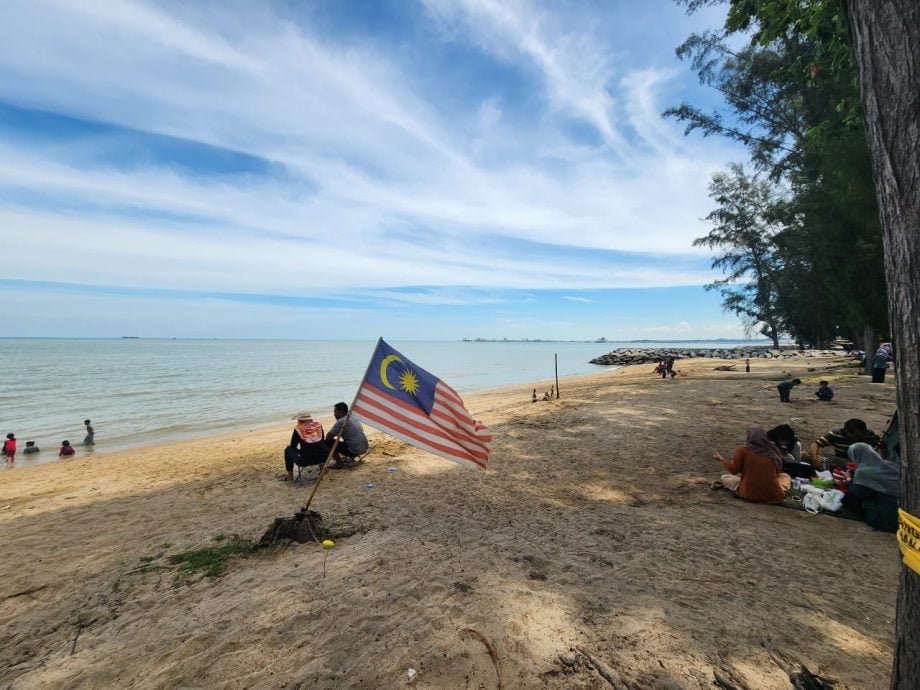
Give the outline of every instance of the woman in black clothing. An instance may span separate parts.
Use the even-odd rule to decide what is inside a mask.
[[[783,471],[794,478],[809,478],[815,475],[815,470],[810,464],[801,462],[801,444],[796,437],[794,430],[791,426],[783,424],[767,431],[767,437],[779,448],[783,461]]]
[[[284,455],[286,474],[278,477],[283,481],[293,481],[293,469],[295,464],[301,467],[313,465],[322,465],[325,461],[328,453],[328,449],[323,441],[324,437],[323,427],[319,422],[315,422],[309,414],[303,413],[294,417],[297,421],[297,425],[293,431],[289,446],[285,448]]]

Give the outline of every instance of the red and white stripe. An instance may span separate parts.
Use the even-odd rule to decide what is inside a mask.
[[[411,445],[466,466],[485,469],[489,460],[491,437],[489,429],[471,417],[456,392],[441,380],[435,387],[434,403],[429,415],[422,409],[392,396],[365,382],[360,389],[352,410],[352,416]]]

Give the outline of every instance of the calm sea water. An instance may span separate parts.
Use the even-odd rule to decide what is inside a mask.
[[[83,420],[90,417],[96,430],[96,452],[122,449],[166,441],[283,423],[301,409],[326,417],[335,401],[352,401],[374,348],[373,342],[105,339],[0,339],[2,374],[0,392],[0,433],[15,432],[19,445],[16,467],[54,460],[61,441],[68,438],[82,456]],[[588,361],[625,343],[452,342],[395,342],[390,343],[415,363],[443,379],[461,393],[512,384],[550,381],[554,374],[554,354],[558,354],[560,377],[605,369]],[[26,440],[35,440],[42,450],[38,455],[22,455]],[[693,343],[702,348],[711,344]]]

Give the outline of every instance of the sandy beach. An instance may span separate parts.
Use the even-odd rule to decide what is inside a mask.
[[[550,380],[464,397],[472,414],[491,427],[495,439],[490,470],[474,472],[377,434],[365,466],[329,473],[312,505],[341,536],[330,550],[315,544],[281,545],[232,560],[222,577],[183,574],[168,556],[211,545],[228,534],[257,540],[276,517],[292,515],[311,491],[277,482],[290,426],[107,454],[18,469],[0,474],[0,687],[9,688],[379,688],[712,688],[716,673],[741,688],[789,688],[788,670],[802,665],[837,682],[837,688],[885,688],[888,683],[899,559],[895,537],[850,520],[748,503],[708,486],[722,471],[712,452],[732,453],[749,424],[793,424],[804,444],[855,415],[880,433],[895,406],[894,383],[873,385],[843,358],[803,358],[794,360],[753,360],[751,373],[714,371],[720,360],[681,360],[682,379],[660,380],[647,364],[563,381],[561,400],[531,404],[531,388],[549,389]],[[774,385],[784,371],[803,379],[790,404],[780,404]],[[821,378],[830,379],[837,395],[830,404],[812,401]]]

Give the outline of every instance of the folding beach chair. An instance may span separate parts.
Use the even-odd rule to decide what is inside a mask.
[[[326,445],[322,442],[303,444],[298,460],[307,460],[306,464],[301,464],[295,459],[294,464],[297,469],[297,474],[293,483],[302,485],[307,481],[311,481],[319,478],[319,471],[325,461],[328,452]],[[315,472],[312,468],[316,468]]]
[[[371,453],[371,446],[369,445],[367,450],[363,454],[351,456],[343,455],[342,461],[329,466],[335,469],[352,469],[363,464],[366,458]]]

